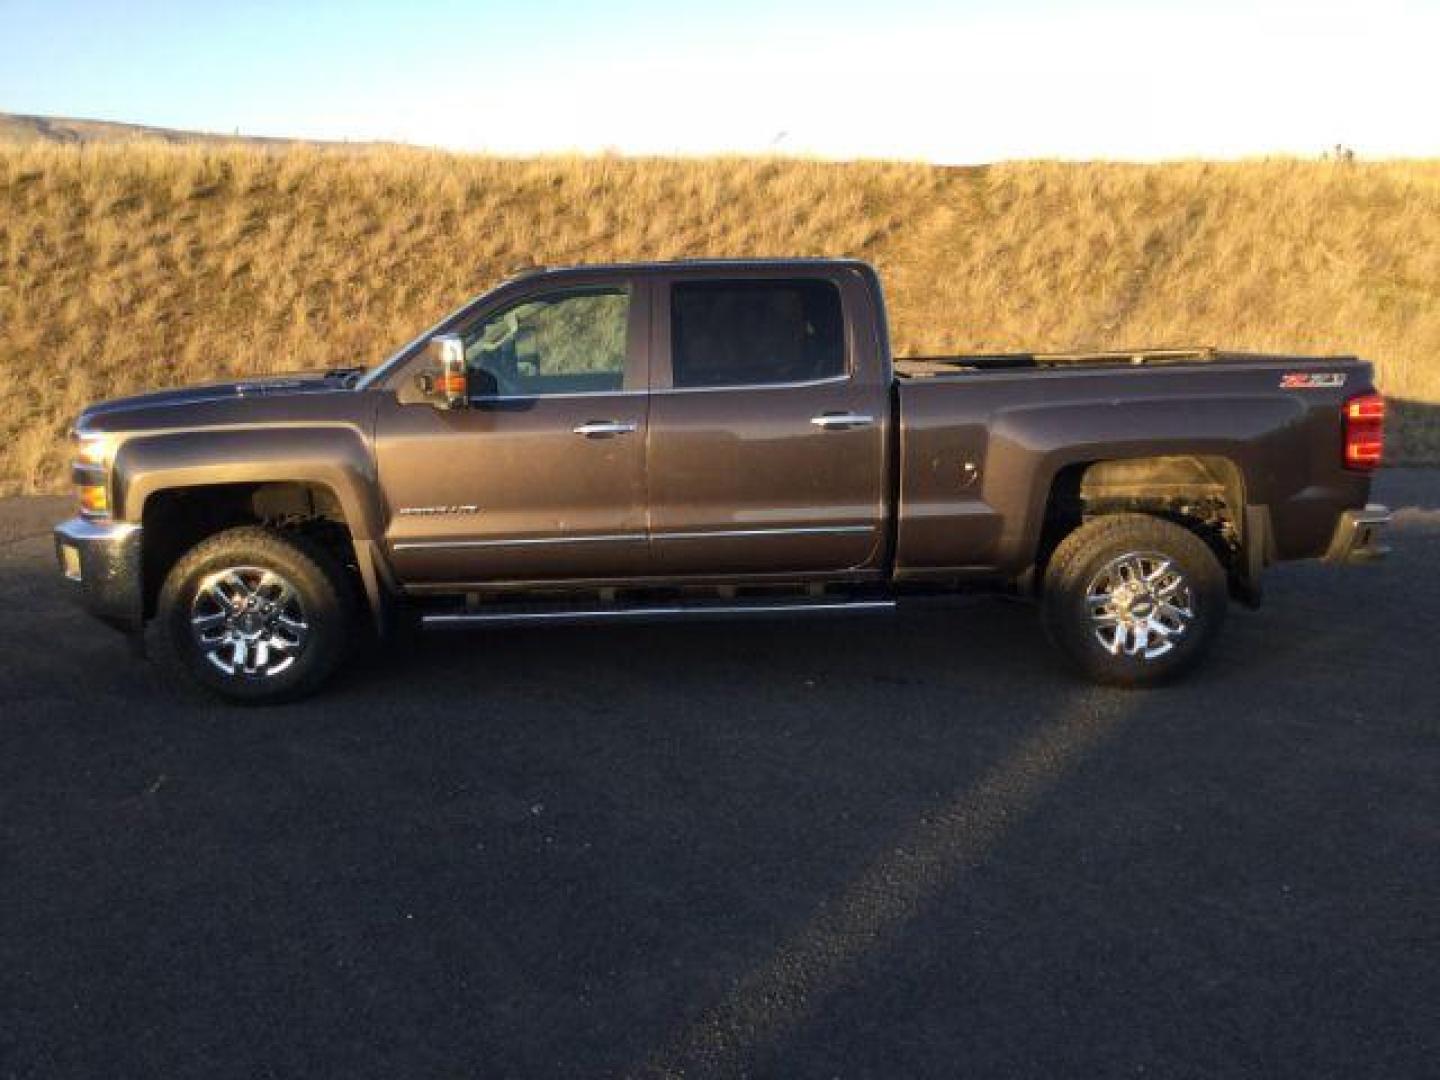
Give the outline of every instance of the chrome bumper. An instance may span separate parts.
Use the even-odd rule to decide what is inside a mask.
[[[1379,504],[1369,504],[1362,510],[1351,510],[1343,512],[1329,547],[1324,557],[1328,562],[1367,562],[1382,559],[1389,553],[1389,548],[1381,542],[1384,530],[1391,520],[1389,509]]]
[[[55,550],[61,573],[70,586],[71,595],[94,615],[113,626],[126,631],[139,630],[143,621],[142,565],[142,527],[136,523],[99,523],[75,517],[54,528]]]

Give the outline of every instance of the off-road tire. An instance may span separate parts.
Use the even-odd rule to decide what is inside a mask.
[[[1154,685],[1175,679],[1194,666],[1210,647],[1223,624],[1228,604],[1227,576],[1215,553],[1199,536],[1175,522],[1142,514],[1115,514],[1094,519],[1069,534],[1056,549],[1044,574],[1041,613],[1045,632],[1072,666],[1093,682],[1133,688]],[[1099,640],[1087,591],[1100,573],[1131,553],[1155,553],[1172,561],[1188,588],[1192,616],[1167,653],[1148,659],[1138,655],[1114,654]]]
[[[164,676],[174,673],[211,694],[240,704],[268,704],[295,700],[317,691],[345,658],[358,634],[356,591],[344,567],[325,547],[305,536],[257,526],[241,526],[210,536],[181,557],[168,574],[158,596],[151,651]],[[225,673],[209,660],[191,631],[192,606],[202,583],[213,574],[235,565],[273,570],[293,586],[305,616],[307,634],[290,667],[267,677]]]

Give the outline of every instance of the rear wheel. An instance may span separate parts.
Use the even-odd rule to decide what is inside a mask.
[[[248,526],[228,530],[209,538],[182,557],[166,578],[157,603],[158,658],[202,687],[231,701],[265,703],[296,699],[317,689],[344,659],[354,627],[353,592],[342,567],[322,547],[296,535],[284,535],[269,529]]]
[[[1152,685],[1175,677],[1194,665],[1209,647],[1224,621],[1228,600],[1225,571],[1211,549],[1197,535],[1172,522],[1136,513],[1101,517],[1072,532],[1058,547],[1046,572],[1041,610],[1048,636],[1083,674],[1099,683],[1128,686]]]

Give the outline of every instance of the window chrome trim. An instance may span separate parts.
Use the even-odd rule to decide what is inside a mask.
[[[726,391],[750,391],[771,389],[800,388],[837,384],[851,381],[853,376],[847,373],[840,375],[801,381],[694,387],[668,387],[651,389],[653,394],[687,394]]]
[[[629,542],[644,541],[648,539],[646,533],[629,533],[625,534],[602,534],[486,540],[428,541],[400,541],[391,544],[394,551],[413,550],[491,548],[598,542]]]
[[[630,397],[647,395],[651,391],[643,390],[630,390],[621,389],[610,391],[599,391],[525,394],[521,395],[495,395],[471,396],[467,400],[471,405],[491,402],[547,400],[604,397]]]
[[[759,528],[701,531],[686,531],[652,534],[652,540],[696,540],[718,538],[774,537],[812,535],[842,535],[869,534],[875,532],[875,526],[823,526],[780,528]]]
[[[693,394],[700,393],[800,388],[834,385],[852,381],[853,375],[844,374],[818,379],[801,381],[696,387],[653,387],[647,390],[629,390],[625,389],[601,391],[472,396],[467,400],[472,404],[494,402],[591,398],[598,397],[626,397],[648,395]]]

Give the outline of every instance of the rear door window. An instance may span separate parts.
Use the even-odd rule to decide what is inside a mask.
[[[831,282],[813,279],[791,280],[677,282],[671,290],[671,356],[673,385],[677,388],[744,387],[812,381],[846,375],[844,328],[839,292]]]

